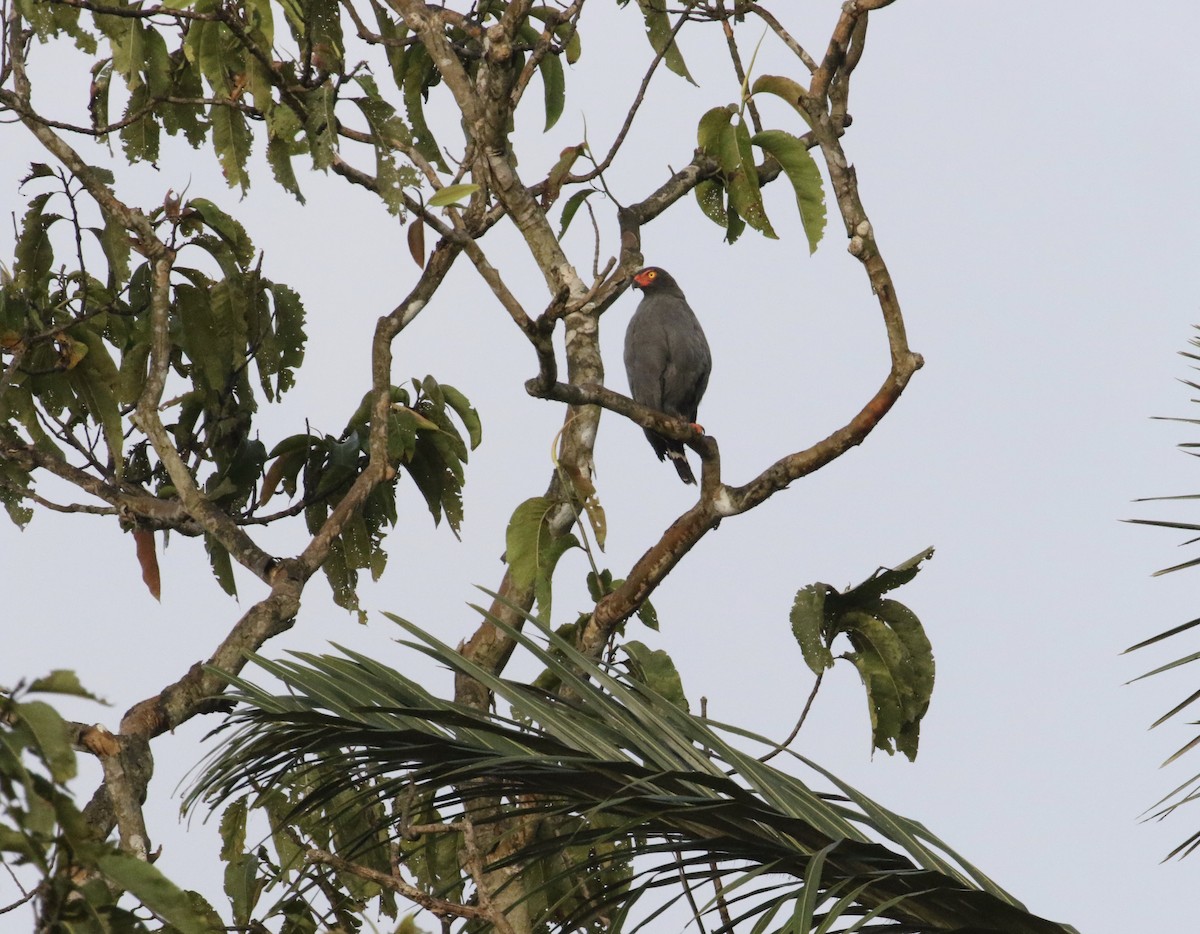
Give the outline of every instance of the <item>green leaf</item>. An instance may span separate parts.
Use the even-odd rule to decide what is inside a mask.
[[[825,601],[828,585],[817,583],[800,589],[796,594],[790,616],[792,631],[802,651],[803,657],[812,671],[819,675],[834,665],[834,658],[825,641]]]
[[[54,781],[61,784],[76,776],[76,759],[72,748],[66,723],[54,708],[42,701],[28,701],[12,705],[15,716],[28,727],[36,741],[38,754],[45,762]]]
[[[193,148],[198,148],[208,140],[208,127],[199,104],[185,103],[164,103],[159,105],[163,125],[169,134],[176,135],[181,132]],[[198,63],[189,57],[186,47],[170,54],[171,95],[186,100],[201,100],[206,96]]]
[[[677,668],[668,653],[660,649],[651,649],[637,639],[621,643],[621,648],[628,656],[631,662],[631,672],[636,680],[644,684],[685,712],[690,709]]]
[[[205,547],[214,576],[221,587],[227,594],[233,597],[237,598],[237,588],[233,573],[231,558],[226,548],[206,533],[204,537]]]
[[[698,204],[705,215],[724,230],[728,227],[729,219],[724,206],[725,196],[725,189],[723,183],[717,179],[704,179],[695,186],[694,193]]]
[[[826,210],[822,178],[815,161],[802,142],[797,138],[781,130],[767,130],[755,135],[751,141],[777,160],[793,186],[801,219],[810,247],[810,254],[814,253],[823,235],[826,223]]]
[[[27,689],[29,693],[50,693],[80,697],[107,705],[106,701],[85,689],[74,671],[62,669],[55,669],[45,676],[34,680],[29,685]]]
[[[124,77],[128,91],[133,92],[142,87],[141,72],[144,66],[146,56],[144,40],[148,29],[144,27],[139,19],[131,17],[114,17],[97,16],[94,21],[108,39],[112,52],[113,70]]]
[[[506,534],[506,557],[514,587],[520,589],[533,588],[543,620],[549,622],[551,606],[551,578],[558,560],[569,548],[578,547],[578,541],[573,534],[553,535],[548,522],[549,515],[562,504],[547,497],[534,497],[520,504],[511,517]]]
[[[121,128],[118,133],[126,159],[131,163],[142,161],[152,163],[158,162],[160,148],[160,126],[152,109]],[[122,119],[128,119],[140,111],[144,110],[151,103],[150,90],[147,85],[141,84],[131,94]]]
[[[304,0],[306,11],[305,21],[307,29],[306,36],[309,42],[314,65],[322,71],[334,74],[341,74],[344,67],[344,42],[341,24],[340,7],[337,0]]]
[[[306,107],[305,134],[314,168],[324,171],[332,165],[337,146],[335,106],[337,98],[335,88],[328,82],[307,92],[303,97]]]
[[[690,74],[679,49],[672,37],[672,28],[669,17],[665,11],[666,7],[665,0],[638,0],[645,22],[647,37],[656,53],[664,53],[663,60],[670,70],[695,85],[697,84]]]
[[[566,201],[562,212],[558,237],[561,241],[579,208],[587,198],[596,193],[596,189],[582,189],[574,194]]]
[[[92,127],[97,130],[109,124],[109,95],[111,83],[112,66],[111,59],[102,59],[94,64],[91,69],[92,81],[88,107],[91,118]]]
[[[706,154],[720,161],[722,137],[730,123],[732,115],[736,112],[736,108],[728,105],[710,109],[700,119],[697,130],[698,147]]]
[[[481,421],[478,413],[463,393],[451,385],[442,383],[440,387],[447,405],[451,407],[467,429],[470,443],[471,450],[477,449],[482,440],[482,432]]]
[[[292,159],[304,146],[296,139],[302,128],[299,118],[289,107],[276,107],[271,110],[267,117],[268,140],[266,150],[267,159],[276,180],[283,188],[294,196],[301,205],[306,203],[297,179]]]
[[[440,149],[425,119],[423,107],[429,88],[439,82],[440,78],[424,46],[418,43],[410,49],[407,56],[407,65],[404,76],[403,97],[417,150],[428,160],[444,172],[449,171],[441,154]]]
[[[562,115],[565,105],[565,79],[564,70],[558,56],[552,53],[545,54],[538,65],[544,86],[545,120],[544,132],[548,132],[557,122]]]
[[[180,889],[151,864],[123,853],[115,852],[99,856],[97,866],[104,876],[123,889],[131,893],[160,918],[183,934],[221,934],[225,928],[215,911],[197,895]]]
[[[858,670],[866,691],[872,731],[873,747],[885,750],[890,754],[894,753],[893,740],[900,732],[903,721],[899,692],[885,661],[876,654],[869,645],[864,650],[851,653],[847,656]]]
[[[62,218],[59,214],[43,214],[45,206],[51,195],[47,193],[32,198],[28,209],[22,220],[20,233],[15,250],[14,283],[16,289],[36,297],[47,296],[49,275],[53,262],[53,249],[48,233],[51,226]]]
[[[884,594],[911,581],[919,571],[921,563],[931,558],[935,550],[931,547],[892,568],[879,568],[868,580],[839,596],[839,600],[844,601],[846,605],[863,605],[879,598]]]
[[[187,207],[194,211],[207,227],[219,236],[230,248],[240,267],[246,270],[254,259],[254,246],[242,224],[222,210],[210,200],[203,198],[192,198],[187,203]]]
[[[131,248],[129,234],[113,215],[105,213],[104,218],[104,226],[98,237],[103,252],[108,263],[110,272],[109,279],[110,288],[118,289],[129,281]]]
[[[123,427],[117,397],[118,371],[101,339],[86,328],[79,328],[82,343],[89,351],[76,366],[67,372],[68,381],[83,402],[88,413],[101,427],[109,453],[110,460],[119,472],[123,463]]]
[[[752,227],[771,239],[778,239],[768,220],[762,200],[757,170],[754,163],[750,135],[746,124],[741,120],[722,129],[719,158],[727,187],[731,208]]]
[[[755,80],[751,88],[751,94],[769,93],[779,97],[788,102],[805,121],[811,125],[810,117],[799,102],[807,95],[807,89],[792,79],[783,76],[767,75],[762,75]]]
[[[411,141],[411,134],[408,128],[396,114],[394,108],[381,97],[374,79],[362,74],[354,79],[366,93],[366,97],[353,99],[370,127],[376,159],[376,190],[392,214],[399,215],[404,207],[404,189],[418,184],[415,170],[408,166],[397,166],[394,150],[397,145],[408,145]]]
[[[427,202],[427,207],[442,207],[461,202],[480,189],[480,185],[473,183],[462,183],[446,186],[437,191]]]
[[[911,760],[916,757],[921,720],[927,712],[934,685],[935,666],[931,645],[918,618],[907,607],[894,600],[880,598],[882,594],[911,580],[933,549],[927,549],[893,569],[879,569],[865,582],[840,594],[822,582],[798,590],[791,614],[792,629],[810,668],[819,675],[835,661],[830,649],[837,636],[845,634],[855,650],[845,656],[855,664],[867,690],[874,746],[893,753],[898,749]]]
[[[212,104],[208,113],[213,131],[212,138],[225,179],[230,187],[239,187],[244,195],[250,185],[246,165],[250,153],[252,137],[243,114],[231,106]]]

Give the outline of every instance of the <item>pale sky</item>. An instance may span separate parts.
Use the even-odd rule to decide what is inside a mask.
[[[631,624],[629,635],[672,653],[694,706],[706,695],[711,716],[778,738],[792,727],[812,683],[786,619],[796,589],[818,580],[843,587],[932,545],[937,553],[916,581],[895,594],[922,618],[935,650],[938,679],[916,763],[871,752],[866,702],[856,672],[844,661],[829,675],[796,748],[893,810],[920,821],[1037,913],[1093,934],[1180,929],[1180,892],[1194,889],[1200,861],[1158,862],[1200,823],[1200,809],[1185,808],[1163,824],[1139,824],[1137,815],[1200,769],[1200,752],[1160,771],[1157,764],[1193,735],[1181,719],[1147,734],[1146,726],[1197,687],[1188,668],[1129,687],[1123,682],[1195,649],[1194,635],[1122,658],[1122,648],[1200,615],[1200,570],[1151,580],[1150,572],[1197,553],[1173,547],[1185,536],[1120,523],[1134,516],[1198,521],[1195,504],[1131,504],[1135,497],[1200,491],[1200,470],[1172,445],[1197,439],[1194,426],[1150,420],[1155,415],[1194,417],[1187,362],[1178,357],[1200,320],[1195,279],[1200,202],[1193,155],[1200,145],[1197,5],[901,0],[872,17],[865,56],[853,79],[846,149],[904,309],[912,347],[927,360],[898,405],[863,446],[707,537],[655,593],[661,635]],[[878,308],[832,214],[827,240],[810,260],[787,188],[773,184],[766,205],[782,240],[769,243],[750,230],[731,248],[689,198],[644,232],[644,255],[678,279],[709,334],[715,367],[699,419],[720,442],[726,481],[737,484],[848,421],[884,378],[888,358]],[[0,525],[7,595],[0,684],[69,667],[114,707],[66,705],[68,715],[115,726],[121,713],[202,659],[264,588],[244,574],[240,605],[219,592],[198,541],[175,537],[162,557],[163,601],[157,605],[142,587],[131,541],[110,520],[39,513],[25,533]],[[395,612],[454,642],[473,631],[474,586],[499,584],[506,518],[521,500],[544,492],[562,409],[523,393],[537,365],[526,343],[462,259],[446,289],[396,343],[395,381],[428,373],[465,391],[483,416],[484,442],[469,463],[463,543],[432,524],[416,488],[404,483],[384,580],[362,590],[365,607]],[[310,205],[301,209],[258,163],[246,201],[225,189],[211,156],[172,148],[155,171],[139,166],[120,194],[151,206],[170,188],[209,198],[241,217],[265,257],[263,274],[296,287],[308,305],[310,346],[298,388],[258,422],[267,446],[305,426],[337,435],[366,388],[370,330],[416,280],[401,229],[370,196],[335,179],[300,177]],[[631,10],[594,7],[582,22],[583,59],[567,73],[568,108],[545,139],[535,98],[517,135],[527,182],[584,135],[605,150],[650,56]],[[680,39],[700,88],[662,74],[628,143],[644,155],[614,169],[608,182],[619,199],[639,200],[691,157],[699,115],[738,94],[716,35],[693,29]],[[609,413],[601,420],[597,484],[611,529],[604,564],[620,577],[696,495],[655,459],[638,428]],[[222,903],[212,827],[176,828],[177,782],[196,761],[210,718],[158,740],[149,819],[168,875]],[[420,665],[377,611],[364,629],[329,602],[324,581],[314,579],[295,629],[265,649],[321,651],[331,640],[367,648],[408,672]],[[482,245],[532,312],[545,306],[544,284],[508,229],[499,228]],[[568,554],[556,575],[555,624],[587,607],[582,553]],[[609,383],[624,392],[620,339],[637,298],[625,295],[601,322]],[[784,21],[814,52],[822,49],[839,5],[825,0]],[[7,191],[39,154],[17,129],[5,126],[0,168]],[[585,278],[593,260],[590,226],[581,212],[565,242]],[[616,251],[611,205],[597,196],[602,263]],[[800,73],[768,38],[756,66],[760,73]],[[799,133],[798,119],[776,103],[762,104],[767,124]],[[56,88],[73,107],[86,99],[87,71]],[[266,548],[293,553],[301,540],[296,532],[262,534]],[[0,257],[12,256],[11,224],[0,229]],[[94,789],[94,768],[76,790],[82,804]],[[449,693],[450,676],[432,671],[429,681]],[[623,41],[619,68],[601,54]]]

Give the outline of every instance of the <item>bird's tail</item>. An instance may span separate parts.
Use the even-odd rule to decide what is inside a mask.
[[[683,450],[667,450],[666,455],[674,466],[681,480],[686,484],[696,485],[696,480],[689,463]]]

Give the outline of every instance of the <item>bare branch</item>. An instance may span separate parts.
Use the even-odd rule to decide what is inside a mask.
[[[817,63],[800,45],[782,25],[772,13],[757,3],[739,3],[737,8],[752,11],[764,21],[768,26],[803,63],[810,72],[816,72],[818,67]]]

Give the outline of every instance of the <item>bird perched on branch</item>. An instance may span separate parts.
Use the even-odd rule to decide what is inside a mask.
[[[633,288],[643,290],[643,297],[628,326],[625,337],[624,358],[632,398],[638,403],[694,423],[711,373],[711,353],[700,323],[673,277],[661,268],[648,266],[633,275]],[[686,457],[684,444],[647,429],[645,434],[659,459],[670,458],[682,481],[693,485],[696,481]]]

